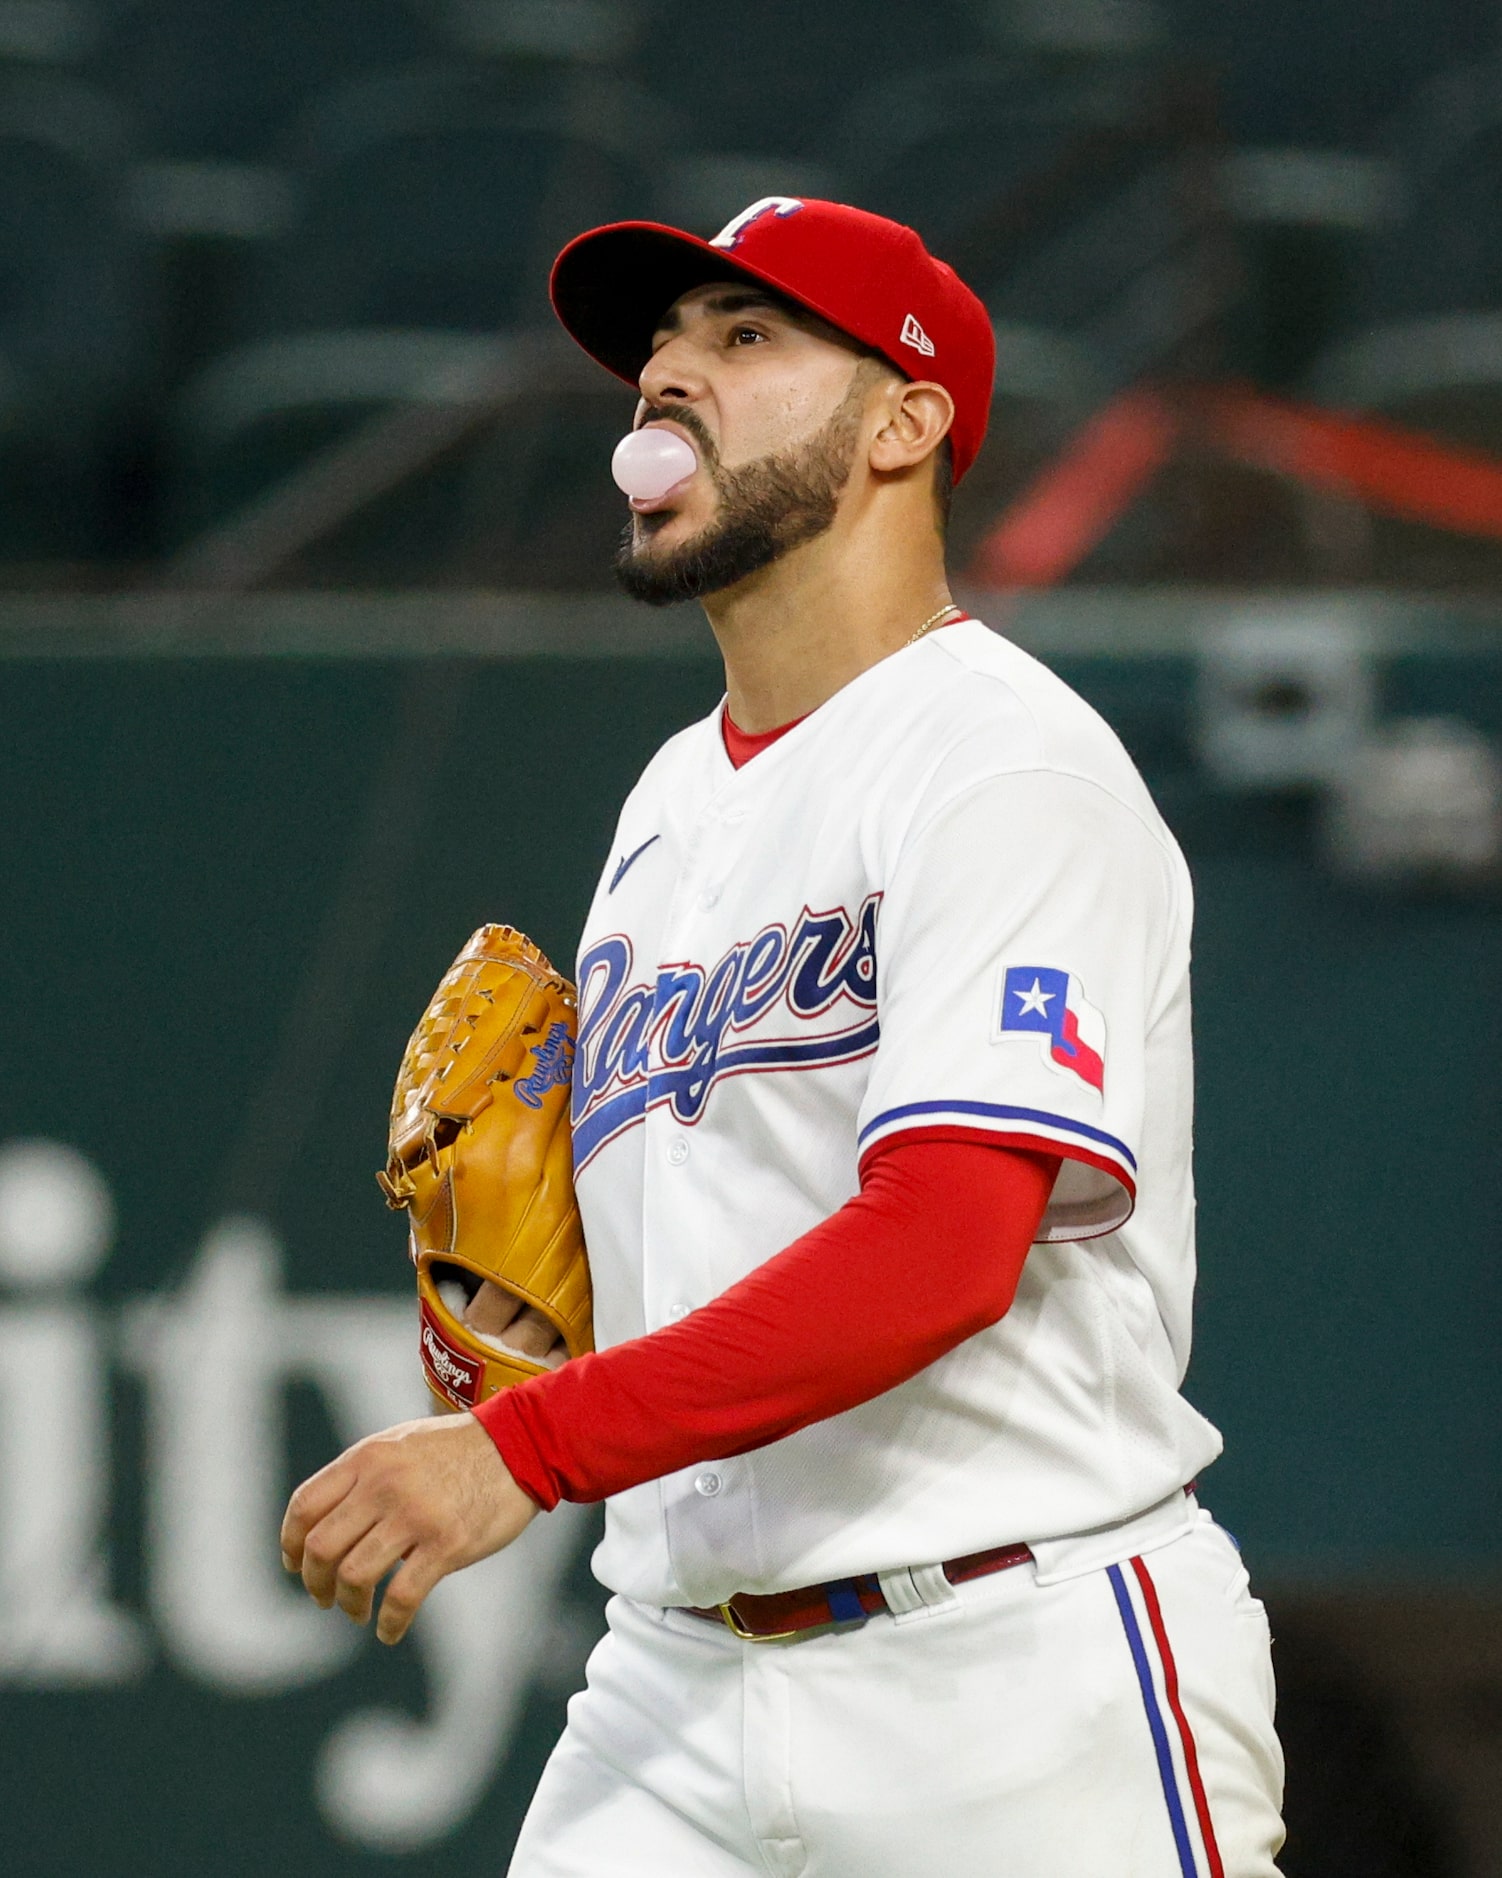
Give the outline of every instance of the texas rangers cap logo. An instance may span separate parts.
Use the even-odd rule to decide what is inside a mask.
[[[1058,1068],[1075,1075],[1103,1095],[1106,1030],[1103,1014],[1085,998],[1079,979],[1061,968],[1042,966],[1016,966],[1005,969],[995,1036],[1041,1033],[1049,1039],[1048,1060]]]
[[[768,214],[774,214],[781,220],[805,207],[801,199],[779,196],[767,196],[753,203],[734,217],[710,241],[709,246],[725,249],[735,249],[747,227]]]

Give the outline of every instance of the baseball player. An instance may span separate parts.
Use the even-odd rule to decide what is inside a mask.
[[[504,1545],[559,1499],[607,1502],[596,1572],[612,1591],[608,1627],[529,1812],[511,1868],[515,1878],[927,1878],[1265,1878],[1276,1871],[1281,1783],[1266,1622],[1231,1539],[1197,1505],[1192,1482],[1220,1451],[1219,1435],[1183,1398],[1194,1273],[1189,995],[1190,882],[1180,853],[1115,735],[1060,679],[952,603],[942,556],[947,494],[979,451],[991,399],[993,340],[983,305],[908,229],[842,204],[777,197],[752,205],[712,241],[646,223],[581,235],[555,265],[553,305],[581,346],[640,391],[636,425],[692,447],[671,487],[634,498],[619,576],[646,603],[701,599],[726,662],[724,704],[663,746],[627,800],[581,939],[572,1110],[574,1174],[593,1276],[596,1348],[445,1421],[407,1424],[350,1450],[293,1496],[282,1543],[314,1596],[364,1621],[389,1570],[377,1632],[393,1642],[439,1577]],[[555,1334],[543,1316],[482,1292],[484,1326],[543,1359]]]

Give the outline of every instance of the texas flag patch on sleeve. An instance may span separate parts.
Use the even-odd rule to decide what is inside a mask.
[[[1104,1094],[1106,1028],[1103,1014],[1085,998],[1079,979],[1061,968],[1037,966],[1013,966],[1004,970],[996,1037],[1039,1032],[1049,1039],[1049,1061]]]

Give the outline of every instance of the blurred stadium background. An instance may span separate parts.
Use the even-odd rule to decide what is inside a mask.
[[[1288,1878],[1495,1878],[1502,1873],[1502,1246],[1492,1193],[1502,1127],[1502,9],[1475,0],[359,0],[0,0],[0,1411],[0,1861],[12,1876],[498,1871],[599,1619],[587,1513],[540,1522],[520,1549],[444,1588],[415,1643],[392,1655],[301,1602],[277,1570],[273,1526],[286,1488],[342,1441],[420,1406],[402,1235],[375,1193],[391,1075],[430,985],[475,923],[508,918],[566,960],[623,791],[657,741],[718,696],[714,649],[696,609],[640,614],[614,595],[608,567],[621,513],[607,464],[632,402],[548,329],[546,266],[566,236],[615,215],[659,216],[707,233],[762,194],[831,194],[910,220],[987,298],[1001,363],[991,441],[955,508],[954,565],[976,610],[1055,663],[1121,730],[1185,845],[1197,879],[1202,1291],[1191,1393],[1228,1435],[1203,1497],[1242,1538],[1273,1615],[1290,1770]]]

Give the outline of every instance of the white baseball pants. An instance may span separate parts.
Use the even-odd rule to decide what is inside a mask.
[[[722,1626],[618,1598],[523,1827],[509,1878],[1097,1878],[1276,1878],[1282,1780],[1267,1624],[1232,1541],[1191,1502],[1190,1524],[1166,1544],[1059,1580],[1027,1564],[953,1588],[937,1603],[853,1629],[770,1643],[741,1642]]]

